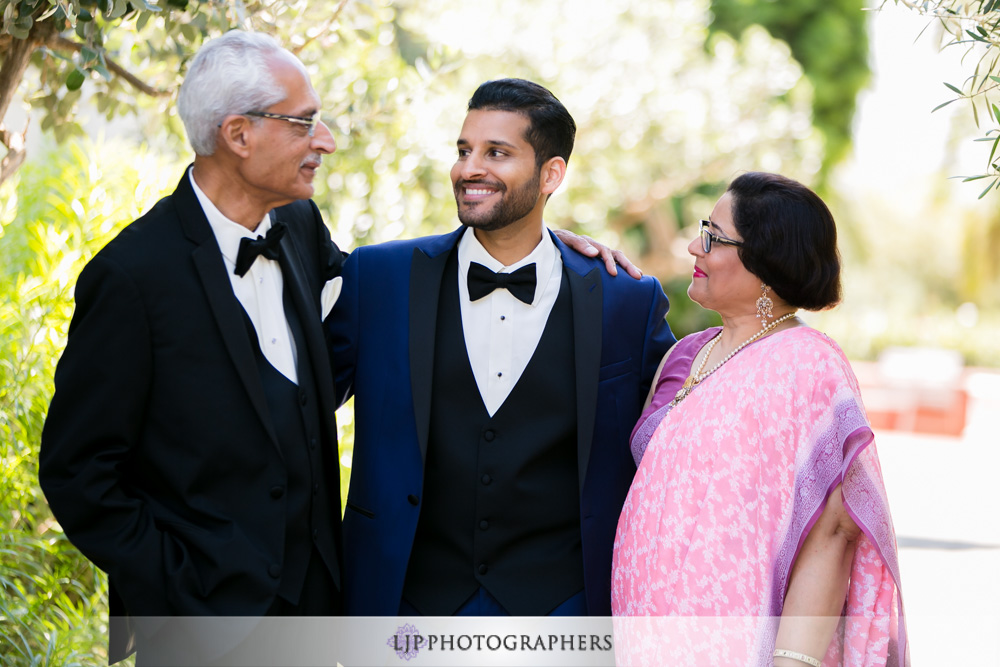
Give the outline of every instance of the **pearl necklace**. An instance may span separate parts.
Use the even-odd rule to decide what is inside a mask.
[[[709,344],[698,370],[686,379],[681,389],[676,393],[675,398],[669,403],[670,407],[674,407],[691,393],[692,389],[718,369],[745,347],[760,338],[783,322],[795,316],[795,310],[777,319],[763,328],[734,349],[726,356],[707,372],[702,372],[709,357],[721,337],[721,333],[712,339]]]

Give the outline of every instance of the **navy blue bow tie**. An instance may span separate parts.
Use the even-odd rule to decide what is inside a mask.
[[[496,273],[479,263],[471,262],[469,268],[467,281],[470,298],[473,302],[486,296],[498,288],[505,288],[516,298],[526,304],[531,304],[534,298],[536,286],[536,272],[534,263],[522,267],[511,273]]]
[[[256,239],[252,239],[245,237],[241,239],[234,270],[235,274],[241,277],[245,275],[259,255],[275,261],[279,258],[279,243],[286,230],[286,226],[280,222],[274,224],[269,230],[265,236],[258,235]]]

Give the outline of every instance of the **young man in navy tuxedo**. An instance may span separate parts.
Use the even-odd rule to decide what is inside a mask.
[[[344,263],[344,290],[327,324],[339,401],[355,395],[355,444],[350,491],[344,521],[344,612],[359,615],[587,615],[610,615],[610,566],[617,519],[635,470],[627,442],[659,362],[674,340],[665,319],[668,302],[657,280],[610,276],[602,262],[572,252],[544,226],[544,203],[563,181],[574,140],[575,122],[562,104],[545,88],[524,80],[508,79],[484,83],[470,100],[451,174],[461,227],[450,234],[359,248]]]
[[[322,155],[335,152],[334,138],[319,118],[320,102],[301,61],[266,35],[234,31],[206,43],[188,69],[178,106],[196,156],[174,192],[112,240],[83,270],[76,287],[76,309],[55,378],[55,390],[41,441],[40,479],[51,508],[70,540],[108,576],[112,620],[110,660],[118,660],[132,650],[134,624],[117,622],[125,617],[327,615],[340,613],[340,547],[339,475],[332,375],[322,327],[323,304],[332,305],[342,258],[310,197]],[[185,650],[184,642],[165,640],[158,646],[149,634],[139,637],[139,661],[158,651]]]

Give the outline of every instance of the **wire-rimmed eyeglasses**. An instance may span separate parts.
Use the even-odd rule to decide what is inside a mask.
[[[280,120],[308,128],[308,136],[313,137],[315,133],[317,122],[319,121],[318,114],[308,117],[293,116],[289,115],[268,112],[256,111],[249,111],[242,114],[248,116]]]
[[[706,254],[711,252],[713,242],[722,245],[727,245],[735,247],[742,247],[744,243],[715,234],[708,229],[712,222],[708,220],[700,220],[700,236],[703,250]]]

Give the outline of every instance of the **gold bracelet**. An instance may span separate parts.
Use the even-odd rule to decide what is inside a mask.
[[[813,667],[821,667],[821,661],[817,659],[801,653],[782,649],[775,649],[772,657],[785,657],[811,665]]]

